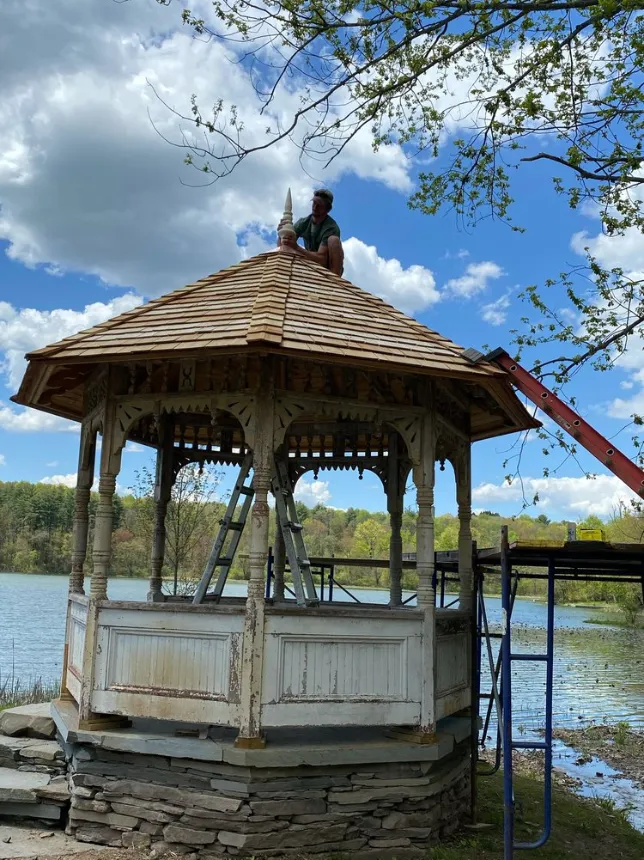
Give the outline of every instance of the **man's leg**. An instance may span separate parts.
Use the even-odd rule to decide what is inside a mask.
[[[331,236],[328,240],[328,269],[339,276],[342,276],[344,267],[344,253],[341,241],[337,236]]]

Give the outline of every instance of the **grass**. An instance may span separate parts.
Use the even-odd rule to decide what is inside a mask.
[[[615,612],[614,614],[593,618],[584,619],[584,624],[611,626],[633,629],[644,629],[644,619],[640,618],[633,623],[629,622],[626,617]]]
[[[555,789],[553,793],[553,827],[550,839],[545,846],[533,854],[539,860],[569,860],[573,858],[590,857],[594,860],[640,860],[644,855],[644,835],[635,830],[627,821],[627,810],[618,810],[612,801],[581,798],[568,791]],[[490,825],[489,829],[464,836],[451,844],[438,846],[427,853],[427,860],[503,860],[503,789],[501,775],[480,779],[478,821]],[[517,777],[515,781],[515,795],[517,803],[515,840],[533,841],[540,836],[542,815],[542,784],[536,779]]]
[[[40,678],[26,683],[22,682],[13,675],[6,678],[0,678],[0,711],[9,708],[27,704],[32,704],[50,701],[58,696],[60,692],[60,682],[44,682]]]

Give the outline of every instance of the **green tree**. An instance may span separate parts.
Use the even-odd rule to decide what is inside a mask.
[[[190,463],[180,470],[173,485],[166,515],[166,539],[164,563],[171,573],[171,593],[175,595],[182,591],[191,591],[207,554],[206,545],[215,537],[213,517],[208,515],[212,507],[222,475],[211,467],[200,468],[197,464]],[[154,477],[148,468],[136,473],[135,495],[142,501],[139,511],[139,527],[149,539],[145,542],[150,546],[154,529]]]
[[[185,159],[209,182],[225,176],[255,152],[290,142],[309,158],[326,166],[358,135],[369,134],[376,149],[399,144],[408,156],[417,155],[419,171],[409,205],[430,216],[448,208],[469,225],[491,215],[518,231],[524,228],[513,221],[514,177],[526,174],[538,182],[549,176],[554,191],[571,210],[593,209],[605,234],[641,233],[644,226],[643,191],[644,120],[641,72],[644,65],[644,4],[641,0],[431,0],[367,0],[270,0],[258,5],[239,0],[214,0],[211,21],[183,10],[182,21],[196,33],[229,45],[237,39],[265,117],[266,135],[256,136],[254,123],[245,124],[237,106],[226,101],[224,92],[211,109],[202,109],[197,93],[181,118],[195,127],[195,137],[177,142],[186,148]],[[542,286],[530,285],[523,294],[531,310],[514,338],[518,349],[552,343],[556,351],[533,367],[540,375],[551,374],[562,384],[584,363],[606,371],[634,334],[643,335],[644,280],[617,267],[607,270],[588,251],[585,265],[556,274]],[[641,462],[644,451],[637,429],[644,421],[636,414],[633,440]],[[575,451],[558,429],[549,443]],[[575,317],[560,312],[565,301]]]
[[[353,551],[357,557],[372,559],[383,559],[389,556],[389,541],[390,531],[383,523],[374,518],[369,518],[360,523],[356,528],[353,540]],[[384,568],[372,567],[371,571],[375,581],[376,587],[380,587],[381,582],[386,572]]]

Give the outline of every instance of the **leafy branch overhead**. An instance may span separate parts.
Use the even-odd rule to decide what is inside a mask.
[[[493,216],[518,231],[524,228],[513,219],[514,187],[518,172],[539,183],[547,175],[555,191],[572,210],[595,213],[608,237],[643,230],[644,172],[641,167],[643,134],[644,2],[608,0],[392,0],[213,0],[211,22],[184,9],[183,22],[199,38],[219,40],[254,87],[265,122],[260,133],[256,122],[246,123],[241,108],[227,103],[224,92],[210,111],[203,109],[196,94],[182,119],[191,125],[179,144],[187,149],[186,161],[212,181],[228,174],[256,152],[289,143],[296,146],[305,165],[326,166],[358,137],[369,136],[375,149],[398,145],[418,167],[409,206],[429,215],[450,209],[466,225]],[[587,262],[523,293],[530,310],[514,337],[518,350],[538,346],[543,357],[535,370],[563,384],[586,363],[598,370],[608,370],[634,337],[642,334],[644,315],[644,282],[639,274],[602,266],[587,250]]]

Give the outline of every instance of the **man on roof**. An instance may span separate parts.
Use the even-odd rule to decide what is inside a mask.
[[[285,245],[299,254],[320,264],[339,276],[343,274],[344,253],[341,241],[341,235],[339,225],[329,214],[333,205],[333,193],[327,189],[320,189],[315,191],[312,200],[312,210],[310,215],[300,219],[293,225],[295,232],[295,239],[288,235],[278,240],[278,245]],[[299,237],[303,240],[304,249],[296,243]],[[280,221],[278,228],[282,227],[284,221]]]

